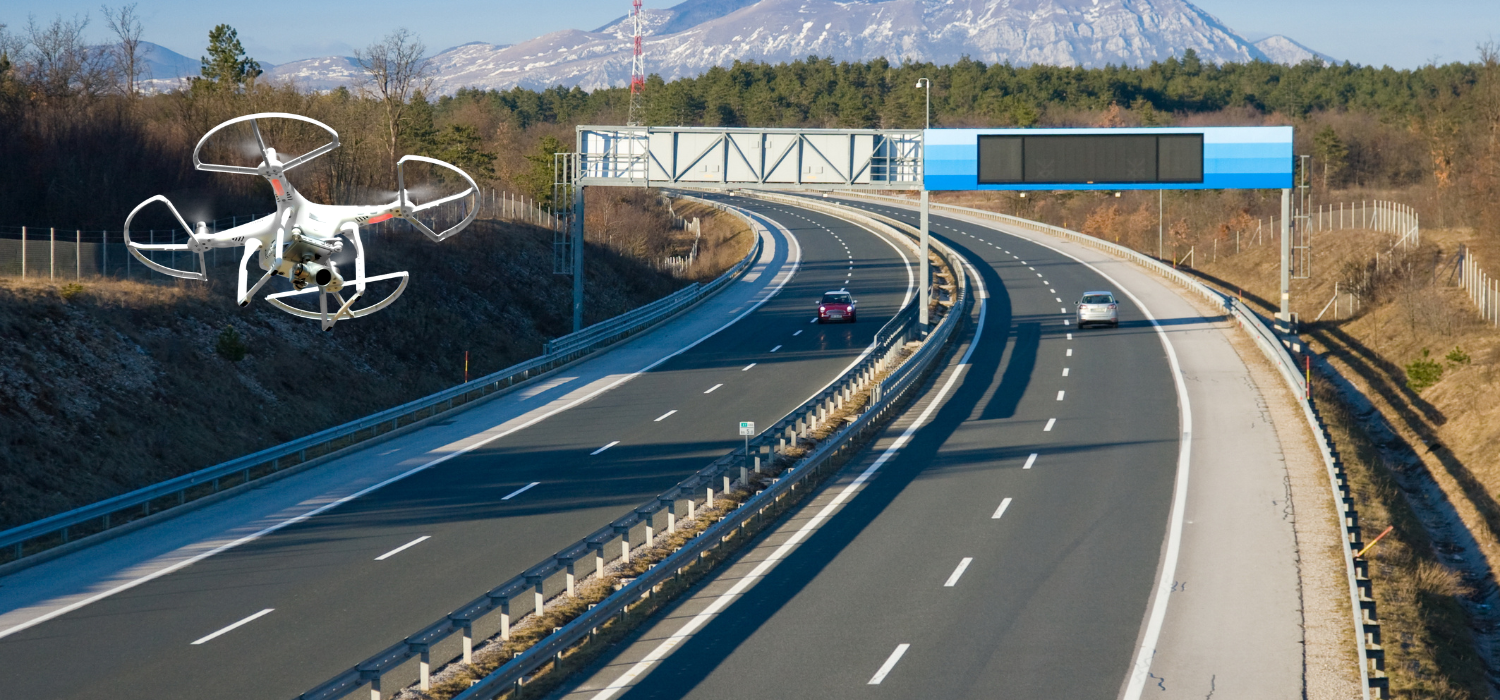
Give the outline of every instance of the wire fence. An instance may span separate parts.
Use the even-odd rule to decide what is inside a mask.
[[[131,255],[125,243],[123,230],[95,230],[0,225],[0,276],[43,281],[60,281],[102,278],[169,283],[172,278],[155,273]],[[532,198],[493,189],[479,193],[480,217],[491,219],[515,221],[552,229],[558,226],[558,217]],[[132,241],[142,244],[186,244],[190,235],[179,227],[160,229],[133,229]],[[140,251],[150,261],[172,268],[196,270],[196,255],[187,251]],[[451,226],[467,215],[468,201],[443,208],[443,212],[423,213],[422,219],[433,227]],[[215,249],[206,252],[205,261],[210,268],[239,265],[241,251],[236,248]],[[370,241],[385,233],[408,230],[408,224],[398,218],[360,227],[360,234]],[[270,213],[230,216],[204,222],[209,232],[219,232],[256,220]]]

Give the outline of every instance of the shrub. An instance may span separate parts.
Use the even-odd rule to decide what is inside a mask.
[[[1437,383],[1441,378],[1444,370],[1443,365],[1431,359],[1429,350],[1424,347],[1421,357],[1406,365],[1405,370],[1407,377],[1406,383],[1409,388],[1419,392]]]
[[[243,360],[247,352],[247,347],[238,333],[232,325],[226,325],[219,335],[216,348],[216,352],[222,357],[232,362],[237,362]]]
[[[1456,347],[1446,355],[1446,359],[1451,363],[1455,365],[1468,365],[1471,361],[1471,357],[1459,347]]]
[[[60,296],[66,301],[70,301],[80,294],[84,291],[83,285],[76,283],[70,283],[63,286],[59,289]]]

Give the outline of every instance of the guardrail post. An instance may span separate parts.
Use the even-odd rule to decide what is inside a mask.
[[[722,476],[723,482],[723,488],[722,493],[727,494],[731,491],[730,477],[726,474]]]
[[[545,577],[538,575],[531,575],[526,577],[528,585],[532,585],[534,593],[534,614],[538,619],[542,615],[545,603],[544,589]]]
[[[714,508],[714,490],[711,488],[707,488],[706,503],[706,507],[710,509]]]
[[[556,557],[557,561],[565,566],[566,574],[565,578],[566,582],[566,593],[570,598],[576,595],[575,559],[567,555],[560,555]]]
[[[465,618],[462,622],[462,645],[463,663],[468,664],[473,664],[472,654],[473,646],[473,626],[472,621]]]
[[[509,641],[511,636],[510,633],[510,601],[509,597],[502,596],[498,598],[501,611],[501,622],[500,637],[502,641]]]
[[[661,501],[667,513],[667,534],[674,534],[676,530],[676,524],[675,499],[663,498]]]
[[[631,549],[629,541],[629,533],[630,529],[628,526],[614,525],[613,530],[621,539],[621,558],[624,563],[628,564],[630,561],[630,553]]]
[[[408,643],[409,649],[420,654],[419,665],[419,688],[424,692],[430,690],[430,645],[426,643]]]
[[[643,517],[645,522],[645,545],[647,548],[654,546],[654,512],[650,511],[642,513],[638,511]]]
[[[360,673],[361,680],[369,680],[370,690],[370,700],[382,700],[381,685],[381,674],[377,671],[364,671],[363,669]]]

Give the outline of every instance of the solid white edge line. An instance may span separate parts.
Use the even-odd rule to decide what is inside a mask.
[[[540,482],[532,482],[518,489],[505,496],[500,500],[504,501],[509,500],[519,495],[540,484]]]
[[[593,696],[593,700],[608,700],[646,673],[650,667],[686,639],[757,580],[762,577],[814,530],[818,527],[887,461],[899,451],[928,419],[969,365],[970,358],[981,339],[987,315],[987,294],[981,277],[967,259],[960,256],[979,288],[980,314],[970,345],[952,374],[917,418],[880,456],[877,460],[840,491],[837,496],[730,589],[716,598],[709,606],[690,619],[618,678]]]
[[[191,643],[191,645],[201,645],[235,629],[266,615],[274,611],[273,607],[262,610],[243,619],[197,640]]]
[[[1174,347],[1163,326],[1145,304],[1131,291],[1111,276],[1092,264],[1047,243],[983,224],[978,224],[1046,247],[1091,269],[1129,296],[1151,324],[1166,352],[1179,405],[1180,442],[1172,506],[1161,565],[1150,603],[1150,608],[1140,643],[1123,696],[1123,700],[1137,700],[1141,698],[1164,621],[1180,551],[1190,470],[1190,456],[1192,440],[1192,421],[1191,406],[1180,362]],[[1129,265],[1125,261],[1111,261]]]
[[[1056,418],[1049,418],[1049,419],[1044,428],[1044,431],[1051,431],[1055,425],[1057,420]]]
[[[1000,519],[1011,503],[1013,499],[1011,497],[1007,497],[1002,500],[997,509],[992,516],[992,519]]]
[[[1031,453],[1025,463],[1022,469],[1031,469],[1036,461],[1038,454],[1036,453]]]
[[[950,576],[944,583],[944,587],[955,587],[957,583],[972,561],[973,557],[965,557],[960,562]],[[1009,498],[1005,503],[1009,504]],[[996,517],[1000,517],[998,511]]]
[[[903,643],[898,645],[895,649],[867,684],[868,685],[877,685],[881,684],[888,674],[909,648],[911,644]]]
[[[382,561],[430,538],[431,536],[424,535],[414,540],[389,551],[374,559],[376,561]]]
[[[591,453],[590,452],[590,456],[594,456],[599,454],[608,449],[618,444],[621,442],[617,440],[611,442],[596,450]]]
[[[654,420],[653,422],[659,422],[672,415],[678,412],[676,408],[665,413],[661,416]]]
[[[434,466],[477,449],[597,397],[689,350],[738,322],[775,297],[799,269],[801,257],[800,244],[789,228],[762,214],[762,218],[778,227],[787,237],[789,267],[778,283],[747,309],[723,325],[683,347],[653,362],[641,369],[562,406],[526,421],[514,427],[444,455],[359,491],[230,542],[107,590],[0,631],[0,639],[76,610],[126,590],[133,588],[289,526],[303,521]]]

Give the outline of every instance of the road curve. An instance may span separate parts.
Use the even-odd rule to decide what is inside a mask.
[[[746,419],[767,427],[831,380],[869,345],[874,333],[910,294],[911,273],[901,252],[886,240],[837,218],[805,212],[791,217],[766,204],[745,202],[791,228],[801,248],[801,268],[776,297],[725,330],[613,390],[501,439],[291,526],[0,639],[0,667],[8,696],[35,698],[286,698],[295,696],[434,620],[660,492],[736,445],[735,423]],[[860,323],[830,326],[812,325],[814,300],[824,291],[847,286],[858,291]]]
[[[887,459],[869,481],[751,588],[633,682],[603,694],[702,602],[690,601],[572,690],[570,697],[720,698],[794,695],[798,697],[1113,698],[1130,666],[1159,563],[1177,469],[1179,405],[1163,344],[1139,308],[1122,298],[1119,328],[1079,330],[1066,322],[1081,292],[1112,287],[1098,273],[1047,247],[964,222],[941,218],[938,235],[972,263],[989,295],[982,310],[976,305],[968,332],[936,387],[956,379],[906,445]],[[931,392],[845,473],[867,470],[934,399]],[[793,522],[808,520],[822,503],[814,500]],[[905,219],[909,211],[882,211]]]

